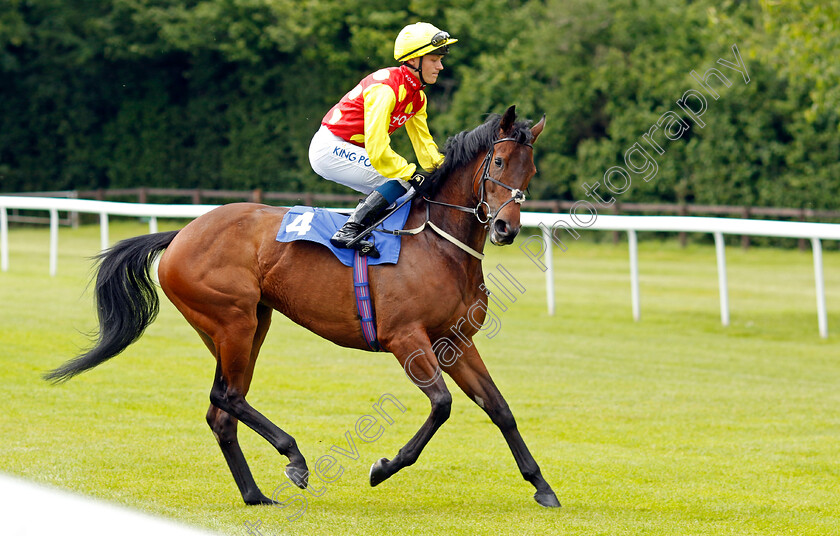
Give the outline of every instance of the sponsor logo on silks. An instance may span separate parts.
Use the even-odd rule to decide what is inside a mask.
[[[404,125],[411,116],[405,114],[402,114],[391,117],[391,125],[395,127],[400,127]]]
[[[363,154],[355,152],[351,152],[340,146],[335,146],[333,149],[332,154],[340,158],[345,159],[351,162],[357,162],[362,165],[366,167],[371,167],[371,163],[368,157]]]

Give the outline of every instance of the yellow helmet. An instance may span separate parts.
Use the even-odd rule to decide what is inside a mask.
[[[448,46],[459,40],[450,37],[447,32],[443,31],[431,24],[422,22],[418,22],[407,26],[402,29],[395,40],[394,57],[398,62],[404,62],[413,58],[423,56],[427,54],[448,54]]]

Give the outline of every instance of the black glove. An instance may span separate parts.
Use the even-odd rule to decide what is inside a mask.
[[[433,181],[431,176],[427,176],[418,172],[407,182],[416,190],[417,194],[423,197],[429,197],[434,194],[436,187],[436,181]]]

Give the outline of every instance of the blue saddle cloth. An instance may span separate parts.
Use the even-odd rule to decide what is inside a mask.
[[[353,266],[354,250],[337,248],[330,243],[329,239],[347,220],[349,216],[324,209],[304,206],[296,206],[291,208],[284,217],[276,237],[277,242],[290,242],[298,240],[304,240],[317,243],[326,247],[346,266]],[[368,265],[391,264],[396,264],[399,257],[401,242],[399,236],[377,231],[372,234],[375,245],[380,253],[379,259],[368,258]],[[411,203],[407,203],[392,214],[379,227],[389,230],[396,230],[403,229],[410,210]],[[397,206],[403,201],[404,197],[397,201]]]

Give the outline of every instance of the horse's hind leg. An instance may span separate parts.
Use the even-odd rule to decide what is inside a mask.
[[[483,361],[474,346],[461,349],[465,352],[450,366],[445,368],[446,371],[466,394],[487,413],[493,423],[498,426],[511,450],[522,476],[536,487],[535,500],[541,505],[547,507],[559,507],[560,504],[550,486],[542,475],[540,469],[519,433],[515,419],[508,405],[492,380]]]
[[[250,505],[261,504],[270,504],[274,502],[263,494],[258,487],[253,477],[240,447],[237,436],[237,419],[210,403],[206,417],[208,424],[212,430],[239,490],[245,503]],[[257,313],[258,323],[251,352],[252,356],[246,376],[244,391],[246,396],[250,385],[258,353],[270,325],[271,309],[261,306]],[[208,337],[202,336],[212,353],[215,353],[214,345]],[[220,377],[220,371],[217,366],[216,377]]]
[[[262,436],[290,461],[285,472],[298,487],[305,488],[308,481],[308,472],[306,463],[293,438],[257,411],[245,400],[252,378],[257,356],[270,324],[271,308],[259,304],[256,313],[256,326],[233,320],[223,327],[224,332],[215,336],[219,343],[212,342],[218,361],[214,382],[210,393],[211,407],[208,413],[208,422],[219,438],[219,444],[246,503],[255,504],[272,502],[260,492],[255,483],[236,439],[236,420],[241,421]]]
[[[214,434],[234,479],[245,503],[250,505],[261,504],[272,504],[273,502],[260,491],[252,475],[238,442],[237,433],[237,420],[229,414],[211,404],[206,415],[207,422]]]

